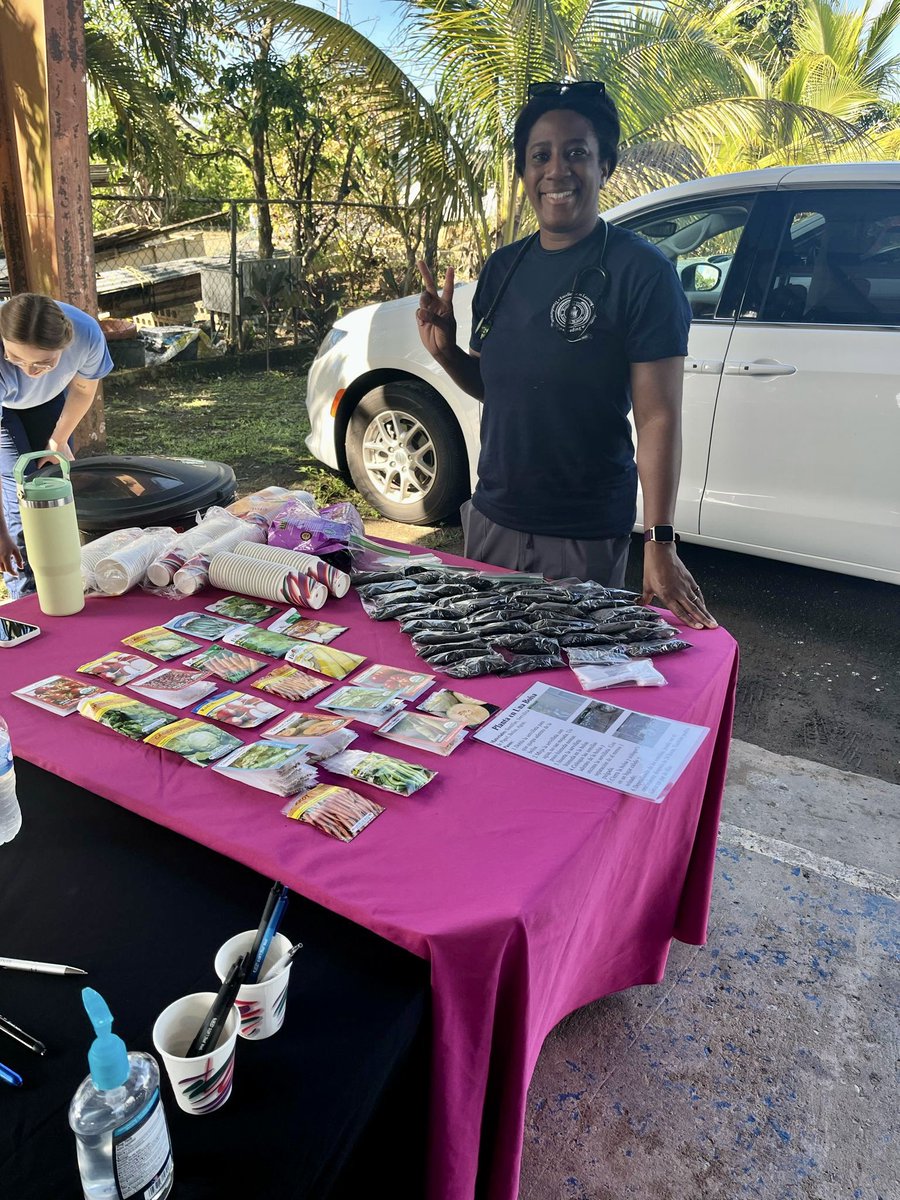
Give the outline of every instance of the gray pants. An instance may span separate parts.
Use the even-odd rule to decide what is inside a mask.
[[[629,536],[607,539],[570,539],[511,530],[494,523],[467,501],[461,508],[461,519],[464,535],[465,557],[493,565],[520,571],[539,573],[550,579],[567,579],[592,580],[604,586],[621,588],[624,583],[630,540]]]

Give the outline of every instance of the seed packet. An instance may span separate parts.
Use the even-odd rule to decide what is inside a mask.
[[[583,690],[595,690],[623,686],[663,686],[667,684],[665,677],[654,667],[649,659],[632,659],[626,658],[623,664],[569,664]]]
[[[206,766],[242,747],[241,740],[229,733],[206,723],[189,718],[184,718],[157,730],[143,740],[147,743],[176,753],[198,766]]]
[[[205,607],[206,611],[217,614],[232,621],[250,624],[256,624],[266,619],[278,611],[277,606],[266,604],[258,600],[236,595],[229,595]]]
[[[177,718],[131,697],[109,692],[85,699],[79,703],[78,710],[80,714],[134,740],[141,741],[161,727],[177,722]]]
[[[348,776],[401,795],[410,795],[431,781],[438,774],[434,770],[396,758],[378,753],[355,750],[347,750],[331,758],[323,760],[321,765],[335,774]]]
[[[447,717],[469,728],[477,727],[499,710],[499,706],[447,689],[439,689],[428,696],[416,707],[420,710],[434,715]]]
[[[372,686],[385,689],[406,700],[414,700],[423,694],[435,681],[435,676],[428,674],[414,672],[380,664],[372,664],[353,679],[354,685]]]
[[[236,621],[227,620],[220,617],[199,612],[188,612],[178,615],[165,623],[164,628],[175,630],[210,641],[217,641],[227,633],[233,631],[237,625]]]
[[[164,703],[175,708],[186,708],[216,690],[216,684],[208,680],[202,673],[183,668],[161,668],[144,678],[129,685],[130,689],[155,701]]]
[[[113,651],[77,668],[78,672],[97,676],[103,679],[105,683],[113,685],[122,685],[154,669],[157,665],[150,660],[133,654]]]
[[[209,647],[200,653],[185,660],[185,665],[199,669],[229,683],[238,683],[268,664],[262,660],[250,656],[225,646],[218,645]]]
[[[351,841],[373,820],[384,811],[383,806],[346,788],[334,785],[318,784],[307,792],[292,799],[281,811],[286,817],[311,825],[326,834],[345,842]]]
[[[342,714],[369,725],[380,726],[390,716],[403,710],[403,703],[394,693],[382,688],[372,687],[366,688],[347,685],[337,690],[330,696],[317,703],[316,707]]]
[[[291,642],[291,648],[286,655],[287,660],[300,666],[328,676],[334,679],[343,679],[364,662],[366,657],[330,647],[309,642]]]
[[[282,633],[296,640],[303,640],[326,644],[331,642],[341,634],[348,631],[346,627],[309,618],[294,608],[290,608],[269,625],[268,629],[272,632]]]
[[[242,728],[254,728],[283,713],[284,709],[260,698],[256,698],[238,691],[226,690],[211,696],[195,706],[191,711],[195,714]]]
[[[283,665],[276,668],[258,680],[253,682],[252,686],[285,699],[297,701],[308,699],[330,686],[329,683],[289,666]]]
[[[156,626],[122,638],[123,643],[163,661],[174,659],[193,650],[201,650],[200,645],[163,626]]]
[[[308,789],[315,784],[317,777],[316,769],[309,764],[304,753],[296,748],[279,746],[263,741],[240,747],[212,769],[217,772],[254,787],[286,797]]]
[[[256,628],[251,625],[243,625],[226,634],[222,640],[224,644],[235,646],[275,658],[284,658],[297,644],[294,640],[282,634]]]
[[[103,688],[61,675],[54,675],[16,690],[12,694],[47,711],[63,716],[69,715],[77,710],[81,701],[86,698],[100,694]]]
[[[291,714],[264,734],[265,740],[281,745],[304,749],[310,762],[317,762],[324,758],[330,757],[347,748],[359,736],[348,728],[351,719],[344,717],[330,717],[317,714],[300,712]]]
[[[450,718],[403,711],[393,716],[375,730],[377,735],[417,749],[431,752],[444,756],[449,755],[467,735],[466,727]]]

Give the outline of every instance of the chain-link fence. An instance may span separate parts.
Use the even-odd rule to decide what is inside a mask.
[[[317,345],[341,311],[375,300],[395,298],[418,288],[416,261],[423,254],[422,221],[413,209],[355,202],[295,201],[145,196],[95,191],[92,198],[98,299],[101,315],[120,320],[107,323],[126,333],[132,321],[139,327],[197,328],[202,335],[201,349],[208,352],[239,351],[274,345]],[[128,357],[124,345],[114,357]]]

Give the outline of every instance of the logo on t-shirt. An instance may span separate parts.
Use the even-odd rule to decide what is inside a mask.
[[[591,336],[587,331],[594,322],[596,315],[595,304],[586,294],[569,292],[559,297],[552,305],[550,314],[551,326],[558,331],[568,335],[568,340],[573,341],[585,340]]]

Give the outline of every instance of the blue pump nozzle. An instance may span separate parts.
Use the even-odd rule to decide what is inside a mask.
[[[85,986],[82,990],[83,1003],[97,1036],[89,1049],[88,1058],[92,1080],[98,1090],[106,1091],[123,1085],[129,1076],[130,1068],[126,1047],[122,1039],[111,1032],[113,1017],[103,997],[94,989]]]

